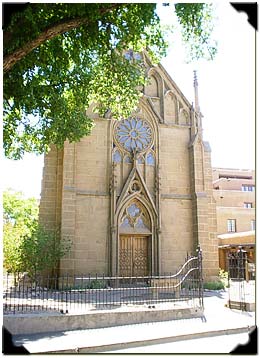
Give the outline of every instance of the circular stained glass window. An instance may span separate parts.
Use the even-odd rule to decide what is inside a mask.
[[[136,118],[129,118],[121,121],[116,125],[115,132],[115,137],[118,144],[122,147],[129,152],[136,151],[140,152],[145,150],[151,147],[153,138],[152,134],[152,130],[150,126],[146,121]]]

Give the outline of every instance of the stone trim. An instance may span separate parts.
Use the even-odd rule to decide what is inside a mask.
[[[164,199],[177,199],[188,200],[192,200],[192,196],[188,194],[161,194],[161,198]]]
[[[80,195],[93,196],[109,196],[109,193],[103,192],[93,191],[83,190],[79,190],[74,187],[68,186],[64,186],[64,191],[76,192],[76,195]]]
[[[85,190],[77,190],[76,193],[78,195],[93,196],[103,196],[108,197],[110,196],[109,193],[103,192],[93,192]]]

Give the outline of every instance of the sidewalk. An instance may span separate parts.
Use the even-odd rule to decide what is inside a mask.
[[[131,347],[140,347],[145,345],[179,341],[188,339],[210,337],[218,336],[222,334],[235,334],[247,332],[256,324],[255,319],[255,312],[243,312],[225,307],[228,297],[226,292],[221,291],[219,292],[207,292],[204,300],[205,306],[204,318],[192,318],[152,323],[146,323],[122,326],[94,329],[67,331],[52,333],[38,334],[15,337],[15,345],[22,345],[31,353],[48,353],[52,352],[61,353],[87,353],[116,351],[118,349],[123,349]]]

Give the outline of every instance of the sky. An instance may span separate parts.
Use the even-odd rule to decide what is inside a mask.
[[[214,37],[218,42],[218,52],[213,62],[202,60],[187,65],[184,49],[178,36],[173,37],[167,57],[162,60],[162,64],[185,96],[190,102],[194,102],[193,77],[193,71],[196,70],[199,84],[199,102],[201,111],[203,115],[203,138],[211,144],[212,166],[230,168],[255,169],[255,31],[247,21],[247,15],[234,10],[228,2],[222,1],[215,3],[216,22],[214,32]],[[43,156],[28,155],[22,161],[15,161],[3,159],[2,189],[12,188],[17,191],[22,191],[26,197],[33,197],[40,198],[42,171],[44,160]],[[169,23],[169,8],[161,7],[158,12],[164,23]]]

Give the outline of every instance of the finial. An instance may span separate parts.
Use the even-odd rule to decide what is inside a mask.
[[[195,102],[195,111],[198,113],[200,113],[199,101],[198,96],[198,87],[197,72],[196,70],[192,71],[194,72],[194,86]]]
[[[195,70],[193,71],[194,75],[194,86],[198,86],[197,75],[197,71]]]

